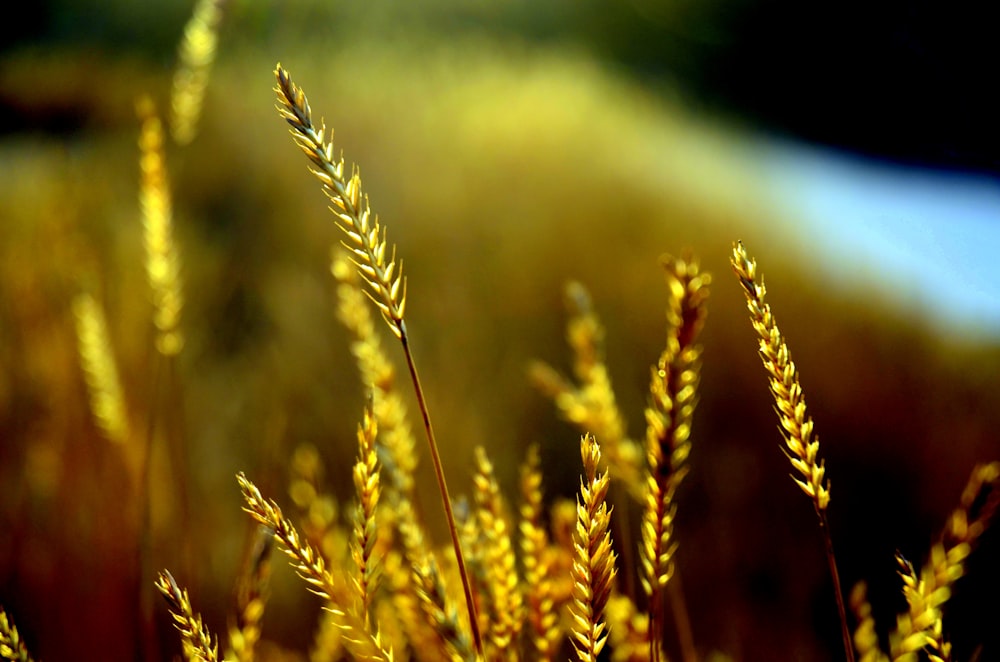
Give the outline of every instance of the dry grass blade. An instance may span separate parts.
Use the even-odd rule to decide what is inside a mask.
[[[676,545],[673,539],[673,522],[675,515],[674,495],[687,470],[686,462],[691,448],[690,435],[700,376],[701,348],[695,342],[704,323],[710,275],[701,273],[697,262],[667,256],[664,261],[669,289],[669,302],[667,310],[668,332],[666,347],[652,370],[650,388],[651,401],[645,413],[647,423],[646,444],[648,465],[647,492],[644,505],[640,553],[643,587],[649,599],[651,624],[649,645],[651,659],[657,661],[661,645],[663,610],[661,590],[673,575],[673,557]]]
[[[215,57],[219,26],[226,0],[199,0],[191,17],[185,28],[178,54],[178,65],[173,78],[171,101],[170,130],[176,143],[183,145],[191,142],[197,134],[197,128],[206,89]]]
[[[903,591],[909,606],[908,612],[899,617],[896,631],[890,636],[890,646],[893,660],[914,660],[917,652],[923,650],[931,660],[946,662],[951,660],[951,645],[943,638],[942,607],[951,598],[953,584],[965,574],[965,562],[981,535],[995,515],[1000,504],[1000,461],[975,467],[963,492],[959,507],[953,512],[939,541],[932,546],[929,559],[919,573],[901,555],[897,557],[904,586]]]
[[[377,538],[376,511],[378,507],[380,494],[380,476],[376,446],[377,425],[370,404],[365,409],[362,423],[358,428],[359,456],[353,471],[353,478],[358,501],[355,516],[354,534],[351,543],[351,552],[356,568],[356,573],[352,578],[362,618],[370,619],[370,609],[377,586],[378,559],[372,557]]]
[[[218,659],[217,652],[217,646],[213,641],[207,629],[202,622],[200,615],[194,612],[188,597],[187,591],[180,588],[168,570],[162,570],[156,581],[156,587],[163,595],[167,602],[176,627],[181,635],[183,653],[186,659],[192,661],[214,662]]]
[[[359,273],[372,290],[371,296],[395,335],[400,339],[404,333],[405,285],[401,266],[395,261],[395,248],[388,249],[385,233],[376,215],[372,215],[367,198],[362,192],[360,172],[355,167],[347,177],[344,158],[335,159],[333,141],[326,142],[324,125],[317,128],[313,125],[310,106],[304,92],[293,83],[288,73],[279,64],[275,71],[280,114],[289,124],[295,141],[314,165],[313,172],[320,181],[324,191],[329,198],[339,226],[345,233],[344,245],[350,253]]]
[[[610,510],[606,502],[609,481],[608,472],[599,475],[600,449],[593,436],[585,435],[580,442],[585,474],[581,482],[581,492],[577,506],[577,522],[574,537],[575,556],[572,571],[573,581],[573,598],[570,604],[572,640],[581,662],[595,662],[607,641],[607,629],[603,613],[611,592],[613,582],[617,572],[609,527],[610,523]]]
[[[25,644],[21,638],[15,625],[3,608],[0,606],[0,658],[14,662],[32,662],[32,658],[29,653]]]
[[[162,124],[151,99],[144,97],[137,103],[137,112],[142,123],[139,142],[141,175],[140,202],[142,211],[146,260],[146,269],[154,306],[154,323],[157,331],[156,346],[159,352],[167,356],[177,355],[183,347],[184,339],[180,327],[180,317],[184,302],[181,284],[180,258],[173,234],[172,202],[165,163],[164,142]]]
[[[99,428],[106,438],[117,443],[124,443],[128,440],[130,433],[124,397],[111,347],[104,311],[92,296],[84,293],[74,299],[73,306],[80,359],[90,398],[90,408]]]
[[[351,604],[351,597],[334,578],[321,555],[310,545],[301,539],[296,529],[283,515],[276,503],[264,499],[255,485],[241,473],[237,478],[242,490],[246,505],[244,509],[259,523],[270,528],[290,559],[297,573],[308,584],[310,589],[326,601],[328,610],[338,627],[342,629],[345,642],[353,655],[359,659],[392,662],[392,653],[384,648],[379,635],[371,630],[365,620]]]

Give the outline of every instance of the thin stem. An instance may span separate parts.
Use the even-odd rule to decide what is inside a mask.
[[[458,530],[440,457],[423,391],[412,355],[404,322],[400,320],[398,324],[399,336],[404,352],[417,399],[431,453],[432,462],[443,504],[462,583],[469,615],[470,627],[477,656],[481,660],[484,656],[482,637],[479,626],[476,606],[460,540]]]
[[[152,586],[154,582],[154,575],[152,563],[151,498],[150,478],[151,474],[151,462],[157,421],[158,403],[160,399],[164,356],[158,352],[152,352],[151,384],[147,412],[148,417],[142,447],[137,487],[139,495],[139,543],[136,550],[139,576],[137,617],[140,621],[139,635],[140,643],[137,651],[137,658],[149,662],[157,659],[157,639]]]
[[[841,633],[847,662],[855,662],[854,648],[846,614],[845,604],[841,587],[841,583],[834,553],[833,543],[828,522],[825,511],[817,510],[820,523],[820,528],[823,532],[826,554],[831,575],[841,628]]]
[[[658,589],[654,589],[649,596],[648,612],[649,612],[648,638],[649,642],[649,658],[651,662],[660,662],[661,641],[662,637],[663,617],[663,607],[662,594]]]
[[[681,573],[677,571],[667,586],[672,611],[677,631],[682,661],[687,662],[697,662],[698,658],[695,646],[692,628],[681,581]]]

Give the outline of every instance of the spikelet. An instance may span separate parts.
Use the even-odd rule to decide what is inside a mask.
[[[487,578],[486,584],[489,594],[489,608],[491,616],[486,635],[492,649],[492,659],[513,661],[517,659],[515,646],[522,626],[523,616],[523,604],[511,535],[511,528],[508,522],[504,501],[494,474],[493,466],[482,447],[476,447],[477,470],[474,478],[476,509],[479,526],[483,536]]]
[[[173,235],[172,203],[165,162],[163,132],[162,125],[151,99],[144,97],[137,103],[137,111],[141,121],[141,129],[139,142],[141,178],[140,195],[146,257],[146,269],[154,306],[153,319],[156,330],[156,348],[164,356],[178,355],[185,341],[179,327],[183,302],[180,257]]]
[[[387,452],[389,460],[386,464],[391,486],[404,494],[408,499],[413,497],[413,477],[417,464],[416,444],[408,421],[406,406],[395,385],[396,370],[387,357],[376,332],[372,317],[358,277],[349,258],[337,249],[331,270],[338,283],[338,316],[354,337],[351,348],[359,367],[365,387],[372,390],[373,406],[380,433],[380,444]]]
[[[229,628],[229,647],[225,659],[240,662],[253,662],[255,655],[255,647],[261,636],[261,621],[268,598],[268,587],[270,575],[270,560],[273,547],[273,537],[270,530],[260,525],[256,533],[248,562],[238,581],[236,595],[237,607],[236,616]]]
[[[604,330],[593,308],[589,294],[581,283],[571,282],[566,285],[566,302],[571,315],[567,325],[567,340],[573,352],[574,373],[579,385],[575,385],[547,364],[536,362],[530,367],[530,375],[537,388],[553,399],[562,416],[586,433],[592,433],[601,439],[602,453],[615,479],[621,481],[638,500],[643,498],[641,473],[642,453],[640,445],[627,437],[624,419],[618,408],[604,356]]]
[[[543,499],[539,452],[537,446],[530,446],[527,461],[521,466],[520,546],[524,570],[524,592],[526,604],[526,618],[530,631],[529,644],[531,653],[528,658],[539,662],[546,662],[554,658],[561,633],[554,605],[551,571],[552,556],[549,552],[549,539],[542,522],[542,511]]]
[[[352,597],[346,590],[343,582],[337,582],[320,554],[310,545],[302,540],[294,526],[285,518],[277,504],[264,499],[256,486],[241,473],[237,477],[246,504],[244,508],[257,522],[272,529],[275,537],[281,544],[297,573],[309,585],[309,589],[327,602],[326,608],[336,625],[341,629],[346,646],[357,659],[392,662],[392,653],[384,647],[379,634],[373,630],[352,604]]]
[[[710,275],[701,273],[696,262],[667,256],[664,260],[670,297],[667,310],[668,332],[666,347],[651,372],[650,403],[645,413],[647,423],[646,444],[648,465],[647,492],[644,507],[640,556],[643,570],[641,580],[645,591],[654,605],[658,603],[658,588],[664,586],[672,575],[675,544],[671,538],[675,508],[673,498],[677,488],[687,471],[686,461],[691,449],[690,434],[700,375],[701,348],[695,342],[704,323]]]
[[[859,582],[854,587],[850,595],[850,605],[857,623],[853,638],[855,649],[857,653],[857,662],[887,662],[888,658],[880,649],[871,607],[867,599],[867,585],[863,582]]]
[[[380,493],[380,476],[376,446],[377,425],[369,404],[365,409],[362,423],[358,427],[359,457],[353,469],[353,478],[358,501],[355,515],[354,532],[351,542],[351,553],[357,573],[352,577],[358,603],[358,610],[363,618],[370,618],[370,609],[377,586],[378,572],[378,559],[372,556],[377,541],[376,510],[378,506]]]
[[[610,595],[616,572],[616,556],[613,551],[610,530],[610,510],[606,502],[609,480],[608,473],[599,474],[600,448],[592,435],[584,435],[580,443],[585,475],[581,482],[581,492],[577,506],[577,522],[574,537],[575,557],[572,572],[574,582],[573,599],[570,605],[572,640],[581,662],[595,662],[607,641],[607,626],[604,620],[604,610]]]
[[[125,402],[112,350],[105,316],[102,308],[90,294],[82,293],[75,297],[73,306],[80,359],[90,398],[90,408],[100,430],[108,440],[121,444],[126,442],[130,434]]]
[[[200,615],[194,612],[188,597],[187,591],[180,588],[168,570],[162,570],[159,575],[156,582],[156,587],[163,595],[167,602],[176,627],[181,635],[183,653],[187,660],[192,661],[215,662],[218,658],[216,645],[207,629],[202,622]]]
[[[829,481],[824,479],[825,471],[824,462],[818,458],[819,442],[813,433],[813,421],[807,414],[803,391],[799,383],[799,376],[786,342],[778,328],[769,306],[765,301],[766,290],[762,279],[758,278],[755,261],[749,257],[740,241],[733,245],[731,263],[745,293],[753,327],[759,338],[759,353],[770,380],[770,387],[776,403],[789,459],[793,467],[800,477],[792,479],[810,498],[818,514],[826,511],[830,498]]]
[[[184,34],[178,50],[178,62],[173,78],[171,100],[170,128],[173,139],[178,145],[185,145],[191,142],[196,135],[206,88],[215,58],[219,26],[222,17],[225,0],[198,0],[193,13],[184,30]]]
[[[324,191],[329,198],[339,226],[347,236],[342,243],[349,252],[358,272],[371,289],[370,296],[397,338],[402,339],[405,334],[404,318],[406,290],[401,264],[396,263],[394,246],[389,250],[385,233],[376,215],[371,214],[367,196],[362,193],[360,172],[354,167],[349,177],[345,176],[346,165],[343,158],[335,159],[333,143],[325,140],[325,126],[314,127],[309,104],[304,92],[293,83],[289,75],[279,64],[275,71],[277,81],[278,111],[291,127],[291,133],[296,143],[309,158],[314,167],[312,171],[321,182]]]
[[[932,546],[929,560],[918,574],[912,565],[901,556],[897,555],[904,592],[909,608],[907,613],[898,617],[896,631],[890,635],[890,649],[893,660],[915,660],[917,651],[923,650],[934,662],[951,660],[951,645],[943,638],[942,607],[950,599],[954,583],[964,575],[966,559],[1000,506],[1000,461],[975,467],[962,494],[959,507],[952,514],[939,541]]]
[[[3,608],[0,606],[0,658],[14,662],[32,662],[32,658],[29,653],[25,644],[21,638],[15,625]]]

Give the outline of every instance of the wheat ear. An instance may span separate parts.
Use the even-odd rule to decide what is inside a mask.
[[[673,558],[677,543],[673,539],[673,525],[676,509],[674,498],[678,487],[687,472],[687,460],[691,447],[690,434],[700,378],[701,347],[695,343],[704,323],[710,275],[701,273],[697,262],[667,256],[664,260],[669,291],[669,303],[667,309],[668,333],[666,347],[651,372],[650,403],[645,413],[647,423],[646,444],[648,465],[647,492],[644,505],[640,556],[642,568],[642,585],[649,599],[650,618],[649,637],[650,659],[657,662],[662,647],[663,617],[662,590],[673,575]]]
[[[392,505],[405,560],[411,568],[409,584],[425,621],[433,630],[440,648],[448,659],[470,661],[476,658],[467,631],[462,625],[434,553],[426,539],[412,501],[397,492],[394,497]]]
[[[806,412],[806,405],[796,366],[792,360],[790,351],[778,327],[769,305],[765,301],[766,289],[762,278],[758,277],[756,261],[749,257],[741,241],[733,244],[731,263],[746,296],[752,325],[759,339],[758,350],[770,382],[770,388],[775,401],[786,448],[785,452],[798,476],[792,478],[812,501],[824,538],[826,553],[840,619],[842,640],[848,662],[854,662],[854,654],[826,510],[830,500],[830,483],[825,477],[825,463],[819,459],[819,440],[813,433],[813,422]]]
[[[377,587],[378,559],[372,557],[377,538],[376,514],[381,490],[380,473],[376,448],[377,425],[370,404],[364,410],[363,421],[358,430],[359,456],[353,470],[353,478],[358,502],[355,513],[354,532],[351,543],[351,552],[356,568],[356,574],[352,579],[355,589],[361,615],[371,622],[370,608]]]
[[[853,636],[853,640],[857,655],[858,662],[888,662],[888,658],[880,649],[871,606],[867,598],[867,585],[863,582],[859,582],[852,589],[849,600],[857,625]]]
[[[172,136],[177,144],[184,145],[190,143],[196,135],[205,93],[215,58],[219,26],[226,0],[198,0],[193,13],[184,30],[184,34],[178,50],[178,64],[174,74],[172,86],[170,126]]]
[[[530,645],[533,653],[531,659],[541,662],[552,660],[557,652],[557,644],[561,636],[556,611],[554,605],[548,535],[542,523],[543,490],[538,446],[530,446],[527,459],[521,468],[520,546],[523,564],[526,607],[526,619],[530,627]]]
[[[103,309],[91,295],[82,292],[74,299],[73,306],[80,359],[90,398],[90,408],[99,428],[106,438],[122,445],[129,439],[130,433],[125,402],[110,342],[106,319]]]
[[[200,615],[194,612],[188,597],[187,591],[180,588],[168,570],[162,570],[156,581],[156,587],[163,595],[167,602],[176,627],[181,635],[183,652],[186,659],[192,661],[214,662],[218,659],[217,652],[217,646],[201,619]]]
[[[253,662],[255,655],[255,648],[261,634],[261,621],[269,595],[270,563],[273,541],[271,530],[263,526],[258,526],[248,560],[238,582],[236,594],[237,607],[236,616],[229,629],[229,650],[225,657],[238,662]]]
[[[345,233],[344,245],[350,253],[359,274],[369,286],[368,295],[378,307],[393,333],[401,343],[420,410],[464,592],[477,656],[483,656],[483,646],[474,597],[441,460],[424,394],[413,358],[403,317],[406,299],[406,287],[401,264],[395,261],[395,248],[388,250],[386,235],[376,216],[372,216],[367,197],[362,194],[360,174],[356,168],[346,178],[344,158],[335,159],[333,143],[325,140],[325,126],[317,128],[312,123],[311,110],[304,92],[293,83],[289,75],[279,64],[276,68],[278,111],[290,126],[293,138],[314,165],[313,172],[321,182],[339,226]]]
[[[627,487],[637,499],[642,500],[642,481],[640,469],[642,458],[641,446],[627,437],[625,422],[617,404],[608,369],[604,359],[604,328],[594,310],[589,293],[582,284],[574,281],[566,284],[565,299],[570,315],[565,336],[573,354],[573,370],[577,385],[545,363],[535,361],[530,368],[530,375],[537,388],[553,399],[564,419],[574,424],[582,431],[592,433],[601,439],[602,453],[615,479]]]
[[[600,448],[592,435],[584,435],[580,442],[585,474],[581,481],[581,491],[577,505],[577,521],[574,536],[575,556],[572,569],[573,593],[570,605],[572,640],[581,662],[596,662],[607,640],[606,624],[603,613],[611,592],[613,582],[617,573],[609,528],[611,511],[606,502],[609,480],[608,473],[598,474],[601,455]]]
[[[321,554],[301,538],[293,525],[284,516],[275,502],[264,499],[257,487],[241,473],[237,477],[246,504],[244,508],[257,522],[271,529],[274,535],[290,559],[297,573],[309,586],[311,590],[327,602],[326,608],[336,623],[344,632],[345,642],[353,655],[361,659],[392,662],[392,653],[384,647],[379,634],[372,629],[352,603],[352,597],[335,580]]]
[[[0,658],[14,662],[32,662],[32,658],[15,625],[4,609],[0,606]]]
[[[924,650],[930,659],[936,662],[951,661],[951,645],[945,640],[942,625],[942,606],[951,598],[953,584],[964,575],[966,559],[1000,507],[1000,461],[975,467],[963,492],[959,507],[953,512],[939,541],[932,546],[929,559],[919,573],[901,555],[897,556],[909,610],[899,617],[896,630],[890,637],[892,657],[894,661],[915,660],[917,651]]]
[[[351,348],[357,362],[364,385],[373,392],[373,408],[380,432],[380,445],[388,452],[388,459],[385,463],[391,486],[410,500],[413,495],[413,476],[417,463],[414,440],[408,419],[406,406],[395,385],[396,370],[385,354],[356,271],[342,250],[337,250],[330,269],[338,283],[338,317],[354,336]]]
[[[172,203],[165,161],[164,141],[162,123],[150,98],[144,96],[137,104],[137,112],[141,121],[141,128],[139,141],[141,178],[140,198],[146,255],[146,269],[154,306],[153,320],[157,331],[156,346],[159,352],[166,356],[176,355],[182,349],[184,340],[180,327],[180,319],[184,301],[181,282],[179,253],[173,237]]]
[[[482,447],[476,447],[477,470],[474,479],[476,514],[485,545],[484,550],[487,580],[492,616],[486,636],[491,646],[493,659],[516,662],[516,645],[523,621],[523,600],[517,571],[515,554],[511,538],[511,528],[506,511],[506,506],[495,477],[493,466]]]

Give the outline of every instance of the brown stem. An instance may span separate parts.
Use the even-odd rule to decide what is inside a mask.
[[[647,634],[649,642],[649,658],[651,662],[660,662],[660,651],[662,646],[663,616],[663,608],[661,591],[659,586],[653,586],[650,593],[648,606],[649,616],[648,632]]]
[[[140,462],[136,487],[138,491],[139,513],[139,530],[137,552],[139,582],[138,591],[138,609],[136,614],[140,626],[137,631],[140,643],[136,650],[137,660],[152,662],[158,658],[156,626],[153,601],[155,580],[152,563],[151,506],[151,489],[150,485],[151,461],[162,380],[163,356],[155,350],[152,354],[152,374],[145,437],[142,441],[143,448],[140,453]]]
[[[397,324],[401,341],[423,421],[427,439],[430,447],[432,462],[443,504],[466,600],[471,630],[477,657],[483,660],[484,653],[482,638],[479,626],[476,606],[459,536],[458,530],[440,457],[423,391],[409,345],[405,324],[401,319]]]
[[[825,510],[817,510],[821,529],[823,534],[827,559],[834,587],[834,591],[841,627],[841,631],[847,662],[855,662],[854,650],[850,630],[848,624],[840,579],[835,557],[832,538]]]
[[[668,594],[677,631],[682,661],[687,662],[697,662],[698,658],[694,642],[692,627],[684,596],[680,572],[676,571],[668,584]]]

